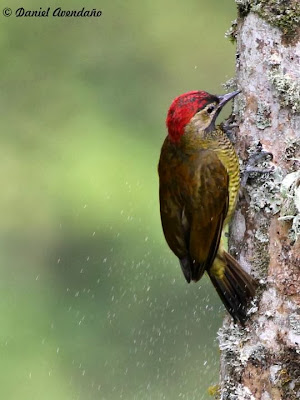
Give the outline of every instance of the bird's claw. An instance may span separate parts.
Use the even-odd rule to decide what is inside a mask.
[[[229,118],[223,123],[221,124],[222,128],[222,129],[231,142],[234,143],[235,141],[235,129],[239,126],[236,122],[235,115],[233,114],[231,114]]]

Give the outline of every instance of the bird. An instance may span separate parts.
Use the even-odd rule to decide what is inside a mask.
[[[254,280],[226,250],[223,244],[222,235],[235,210],[240,186],[240,173],[238,157],[230,140],[221,127],[215,125],[217,117],[224,106],[240,92],[239,90],[222,95],[213,95],[203,91],[192,91],[182,94],[174,99],[167,113],[166,124],[168,133],[162,146],[158,167],[160,213],[163,232],[168,245],[178,259],[184,276],[187,282],[198,282],[206,271],[225,307],[235,321],[244,325],[248,318],[247,309],[255,294],[256,285]]]

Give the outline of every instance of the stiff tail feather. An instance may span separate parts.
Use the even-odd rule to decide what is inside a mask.
[[[226,267],[222,278],[217,276],[212,270],[208,272],[210,278],[222,301],[228,311],[234,319],[235,321],[239,321],[243,326],[247,318],[247,308],[252,298],[254,297],[256,284],[252,277],[242,269],[238,262],[228,253],[224,251],[222,254],[221,259]],[[217,256],[219,259],[219,254]]]

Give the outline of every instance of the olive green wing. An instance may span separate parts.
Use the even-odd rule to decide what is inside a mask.
[[[191,264],[188,247],[189,239],[189,228],[187,220],[185,216],[181,193],[181,181],[185,181],[181,177],[182,162],[178,158],[174,152],[167,138],[162,148],[158,169],[159,175],[159,189],[160,211],[162,226],[165,238],[170,248],[179,259],[181,267],[187,282],[190,282],[192,278]]]
[[[165,238],[169,246],[176,256],[181,259],[188,254],[187,239],[187,230],[184,225],[183,216],[183,206],[180,202],[174,195],[173,191],[171,189],[170,185],[162,183],[162,177],[160,180],[160,188],[159,192],[160,202],[160,211],[162,226]]]
[[[193,262],[190,257],[188,248],[190,228],[187,221],[182,203],[174,196],[171,188],[161,183],[160,186],[160,212],[162,225],[165,238],[170,248],[179,259],[182,271],[188,284],[193,278]]]
[[[193,177],[193,182],[190,184],[192,191],[184,200],[187,205],[187,213],[190,225],[189,246],[189,253],[192,260],[195,260],[197,267],[194,272],[193,277],[196,281],[200,279],[204,271],[210,268],[217,253],[221,237],[222,230],[228,209],[229,195],[228,191],[229,177],[227,171],[215,152],[207,150],[200,153],[198,157],[194,162],[194,167],[195,173]]]
[[[196,152],[187,161],[175,162],[173,157],[168,157],[169,153],[163,149],[159,165],[160,189],[160,211],[163,230],[166,240],[170,248],[179,259],[185,277],[188,282],[192,279],[198,281],[206,270],[212,265],[219,246],[224,221],[228,208],[228,182],[229,178],[225,168],[217,156],[215,152],[207,150]]]

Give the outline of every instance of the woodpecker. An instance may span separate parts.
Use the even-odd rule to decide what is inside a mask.
[[[229,139],[220,127],[215,125],[216,118],[225,104],[239,93],[238,91],[218,96],[202,91],[191,91],[175,98],[168,111],[166,122],[168,134],[163,144],[158,167],[160,208],[162,227],[166,241],[173,252],[178,258],[186,281],[199,281],[206,271],[226,308],[234,319],[244,325],[247,318],[247,307],[255,292],[255,282],[251,277],[224,248],[221,241],[221,236],[235,209],[239,188],[240,174],[238,157]]]

